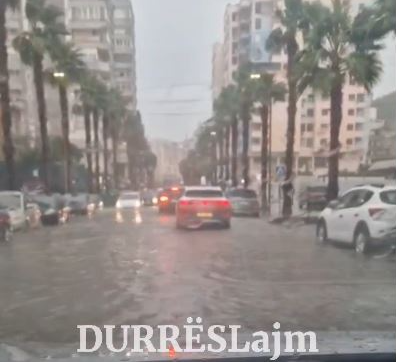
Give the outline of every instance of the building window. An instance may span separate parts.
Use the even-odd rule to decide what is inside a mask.
[[[261,24],[262,26],[261,21],[261,19],[259,18],[258,17],[255,21],[255,28],[256,30],[260,30],[261,28]]]
[[[261,139],[259,138],[252,138],[252,144],[257,145],[261,144]]]
[[[348,100],[351,101],[355,101],[356,97],[355,94],[351,94],[348,96]]]
[[[301,124],[301,133],[304,133],[306,129],[306,124]]]
[[[364,109],[362,108],[357,108],[356,112],[357,116],[364,116]]]
[[[232,13],[232,21],[237,21],[237,12],[233,12],[235,13]]]
[[[306,112],[307,117],[313,117],[314,115],[314,109],[312,108],[308,109],[307,110],[307,114]]]
[[[314,129],[313,124],[307,124],[306,130],[308,131],[306,132],[313,132]]]
[[[360,137],[356,137],[355,139],[355,143],[358,144],[362,143],[363,139]]]
[[[322,116],[327,116],[328,115],[330,110],[328,109],[323,109],[322,112]]]
[[[365,95],[361,93],[359,94],[357,94],[357,101],[360,102],[364,102],[365,100]]]
[[[352,131],[354,129],[354,125],[352,124],[347,124],[347,129],[348,131]]]
[[[313,140],[313,138],[310,138],[306,139],[306,145],[308,148],[312,148],[314,143]]]
[[[355,128],[356,131],[362,131],[364,128],[364,124],[362,123],[356,123]]]
[[[323,125],[322,123],[320,127],[321,129],[322,130],[327,130],[329,127],[329,125],[325,123],[323,123]]]
[[[257,2],[255,5],[255,10],[256,14],[261,14],[262,12],[262,4],[261,2]]]
[[[329,98],[329,94],[325,92],[322,92],[321,96],[323,100],[327,100]]]
[[[235,56],[233,56],[232,59],[232,64],[235,65],[238,63],[238,58]]]
[[[353,139],[349,139],[351,138],[347,139],[346,143],[348,144],[346,145],[352,145],[353,143]]]
[[[311,94],[309,96],[308,94],[307,101],[310,102],[314,102],[314,96],[315,95]]]
[[[348,115],[350,116],[354,116],[355,114],[355,110],[353,109],[348,109]]]
[[[324,138],[320,140],[320,146],[326,146],[327,144],[327,140],[328,139]]]

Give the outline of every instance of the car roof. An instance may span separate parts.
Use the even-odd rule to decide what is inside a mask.
[[[189,186],[184,188],[186,192],[189,191],[193,190],[196,191],[224,191],[220,188],[222,187],[212,186]]]
[[[375,193],[376,192],[387,190],[395,190],[396,188],[396,186],[384,186],[384,187],[369,185],[359,185],[346,190],[346,191],[342,193],[345,194],[351,191],[358,190],[362,190],[362,189],[371,191]]]

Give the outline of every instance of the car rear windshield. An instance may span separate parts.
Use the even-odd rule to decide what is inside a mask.
[[[256,192],[252,190],[247,190],[243,189],[239,190],[239,189],[237,190],[230,190],[227,194],[228,197],[234,197],[247,198],[251,199],[252,198],[257,198],[257,196]]]
[[[120,199],[125,200],[135,200],[139,198],[139,195],[137,194],[124,194],[120,196]]]
[[[391,190],[387,191],[384,191],[380,193],[380,197],[381,201],[387,204],[396,205],[396,190]]]
[[[223,197],[223,195],[222,191],[218,190],[188,190],[190,191],[186,191],[185,195],[186,197],[197,198],[214,198]]]

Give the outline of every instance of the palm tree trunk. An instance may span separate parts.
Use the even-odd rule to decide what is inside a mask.
[[[83,106],[84,110],[84,118],[85,136],[86,154],[87,160],[88,182],[88,189],[89,193],[93,193],[93,171],[92,152],[92,148],[91,125],[91,121],[90,110],[88,106],[85,105]]]
[[[109,188],[108,179],[108,118],[106,114],[104,114],[102,119],[103,125],[102,132],[103,152],[103,164],[104,182],[105,188],[107,192]]]
[[[37,104],[38,108],[38,117],[40,126],[41,146],[41,174],[42,180],[46,189],[49,190],[48,168],[49,166],[49,143],[48,139],[47,118],[47,113],[44,88],[43,68],[42,64],[43,60],[42,56],[34,52],[33,59],[33,74],[36,93]]]
[[[287,136],[286,152],[285,157],[286,175],[286,179],[282,187],[283,189],[283,204],[282,213],[284,217],[288,217],[292,214],[293,192],[293,188],[292,179],[293,175],[294,153],[295,127],[295,123],[297,107],[297,86],[293,76],[295,59],[298,48],[298,46],[294,38],[288,42],[287,47],[288,62],[287,66],[288,78],[288,113]]]
[[[3,149],[6,167],[7,187],[10,190],[14,190],[15,186],[14,152],[14,149],[12,137],[12,124],[10,102],[9,83],[7,46],[6,45],[7,36],[5,24],[6,22],[5,16],[6,8],[6,4],[2,1],[0,5],[0,118],[2,122],[3,144]]]
[[[96,193],[99,193],[100,189],[100,175],[99,154],[99,115],[98,110],[94,107],[93,114],[93,129],[94,135],[95,165],[94,177],[95,179],[95,188],[94,188]]]
[[[219,173],[219,179],[220,181],[224,179],[224,146],[223,129],[219,129],[218,132],[218,140],[219,156],[218,165],[220,166]]]
[[[250,124],[250,116],[249,111],[247,106],[245,105],[243,110],[242,119],[242,133],[243,138],[242,153],[242,168],[243,166],[242,174],[244,181],[244,188],[248,188],[250,183],[250,177],[249,172],[250,174],[249,149],[249,144],[250,130],[249,132]]]
[[[231,137],[231,153],[232,151],[231,160],[231,170],[232,176],[231,174],[233,188],[234,186],[235,188],[238,184],[238,166],[237,164],[238,158],[237,154],[238,150],[238,120],[237,115],[235,115],[232,122]]]
[[[267,213],[268,209],[267,187],[268,183],[268,126],[268,122],[269,110],[267,105],[263,105],[260,110],[260,114],[262,123],[262,132],[261,137],[262,135],[261,154],[261,203],[263,214]]]
[[[58,88],[59,92],[60,103],[61,115],[61,124],[63,141],[64,151],[64,173],[65,171],[64,180],[65,182],[64,187],[64,191],[68,194],[71,190],[71,158],[70,149],[69,132],[68,101],[67,90],[65,84],[59,84]]]
[[[230,129],[231,127],[229,123],[226,125],[225,132],[225,157],[225,179],[227,182],[230,178]]]
[[[338,149],[340,145],[339,140],[340,128],[342,120],[342,99],[343,95],[342,88],[342,83],[338,83],[333,86],[331,91],[330,98],[330,152],[328,166],[328,180],[327,197],[328,201],[338,198],[339,187],[338,183],[339,167],[339,154]]]
[[[111,133],[112,147],[112,151],[113,161],[112,159],[113,167],[113,174],[114,188],[117,189],[119,188],[118,166],[118,138],[115,130],[113,129]]]

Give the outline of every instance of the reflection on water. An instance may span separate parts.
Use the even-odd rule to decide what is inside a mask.
[[[123,223],[130,222],[136,224],[142,224],[143,221],[142,216],[139,210],[129,211],[123,211],[117,210],[115,214],[115,219],[116,223],[122,224]]]

